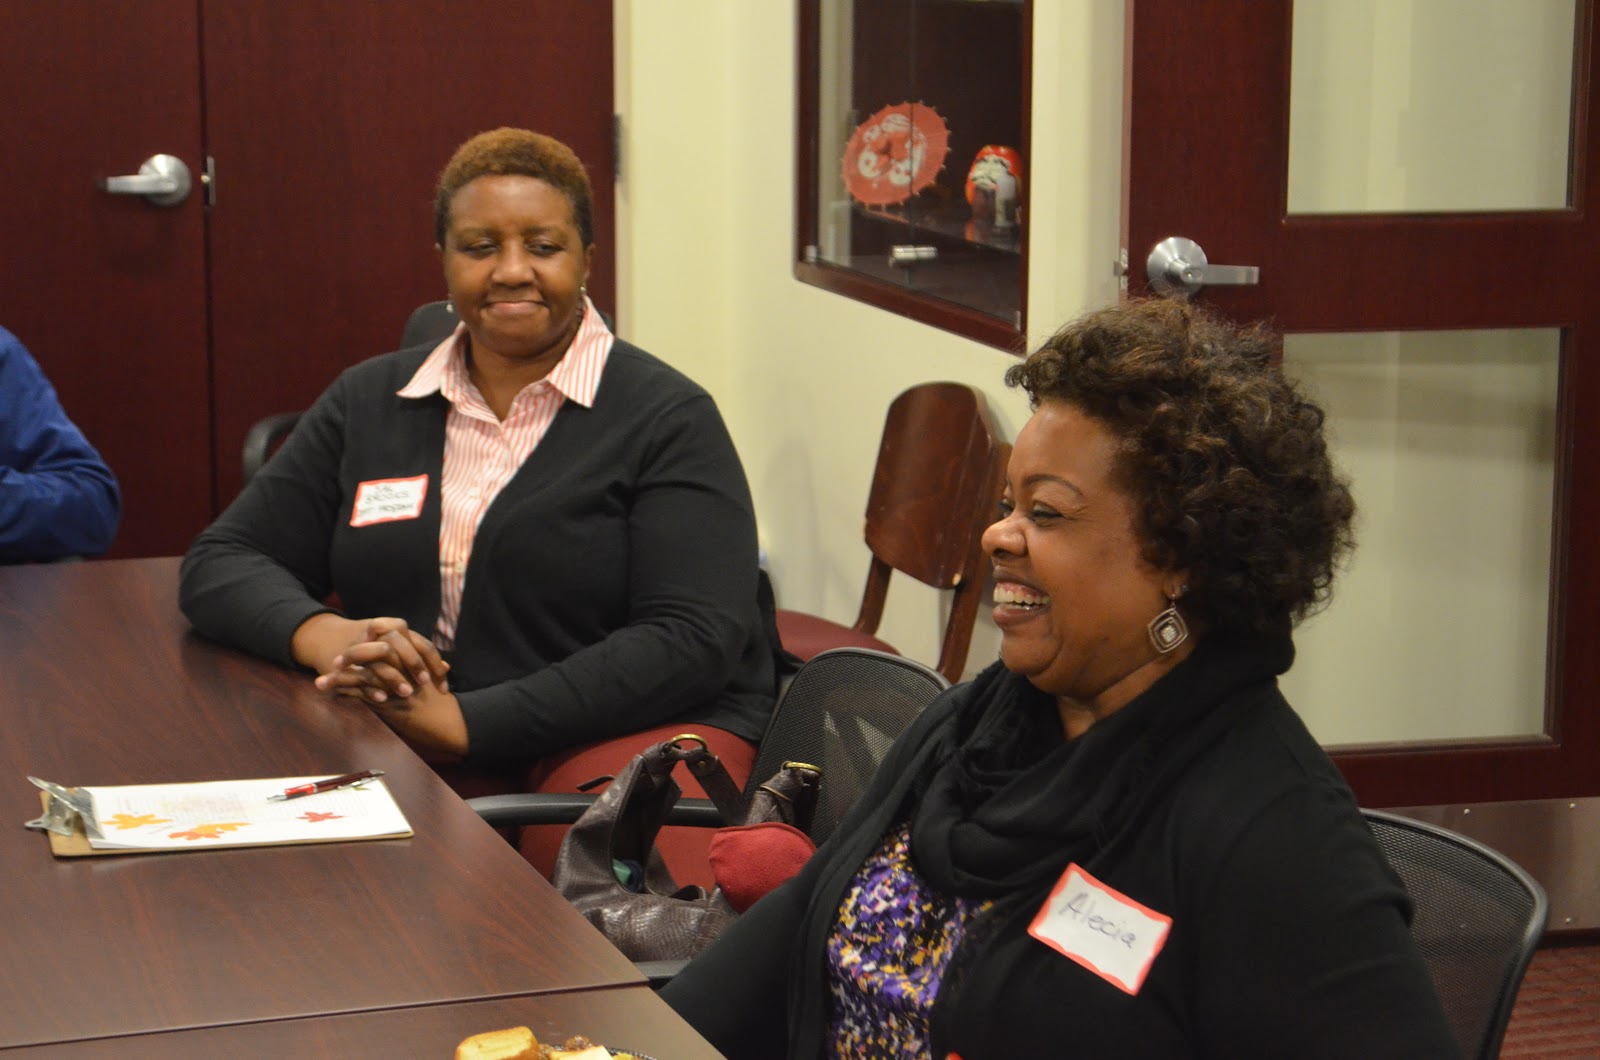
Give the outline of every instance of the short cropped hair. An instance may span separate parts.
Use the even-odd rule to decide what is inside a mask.
[[[1007,384],[1025,388],[1035,408],[1047,401],[1065,402],[1097,421],[1121,441],[1116,483],[1131,497],[1145,558],[1160,570],[1187,570],[1189,590],[1180,607],[1203,628],[1264,633],[1286,629],[1327,604],[1336,572],[1353,548],[1354,499],[1332,463],[1324,435],[1324,412],[1281,373],[1281,340],[1263,325],[1238,325],[1185,299],[1163,298],[1126,301],[1069,323],[1005,375]]]
[[[502,127],[475,135],[459,147],[443,169],[437,186],[435,209],[436,242],[442,247],[449,227],[450,205],[455,195],[470,182],[484,176],[528,176],[547,182],[565,195],[571,205],[574,221],[585,248],[594,243],[592,190],[588,175],[580,159],[566,144],[552,137],[525,129]]]

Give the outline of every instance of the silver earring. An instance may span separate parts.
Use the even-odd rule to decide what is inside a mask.
[[[1147,627],[1148,636],[1155,650],[1160,654],[1166,654],[1174,650],[1188,639],[1189,631],[1186,622],[1176,607],[1177,599],[1182,595],[1184,590],[1180,589],[1178,597],[1168,597],[1168,607],[1151,620]]]

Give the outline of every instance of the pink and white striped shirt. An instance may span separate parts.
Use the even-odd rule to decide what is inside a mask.
[[[495,416],[468,375],[465,357],[465,324],[434,349],[397,395],[415,399],[437,392],[450,402],[440,484],[441,510],[439,556],[441,587],[439,618],[432,638],[442,650],[452,649],[466,571],[477,529],[489,506],[538,445],[566,399],[591,408],[615,337],[586,297],[585,316],[567,352],[545,378],[530,384],[517,394],[503,422]]]

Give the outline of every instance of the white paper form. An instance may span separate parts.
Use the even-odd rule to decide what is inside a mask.
[[[328,778],[316,776],[172,784],[83,787],[92,799],[101,837],[89,836],[90,847],[102,850],[169,850],[301,843],[411,835],[410,827],[381,778],[353,786],[282,801],[268,799],[292,787]]]

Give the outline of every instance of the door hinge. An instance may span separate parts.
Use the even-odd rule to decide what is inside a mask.
[[[613,155],[613,182],[621,182],[623,169],[623,149],[622,118],[620,114],[614,113],[611,119],[611,144]]]

